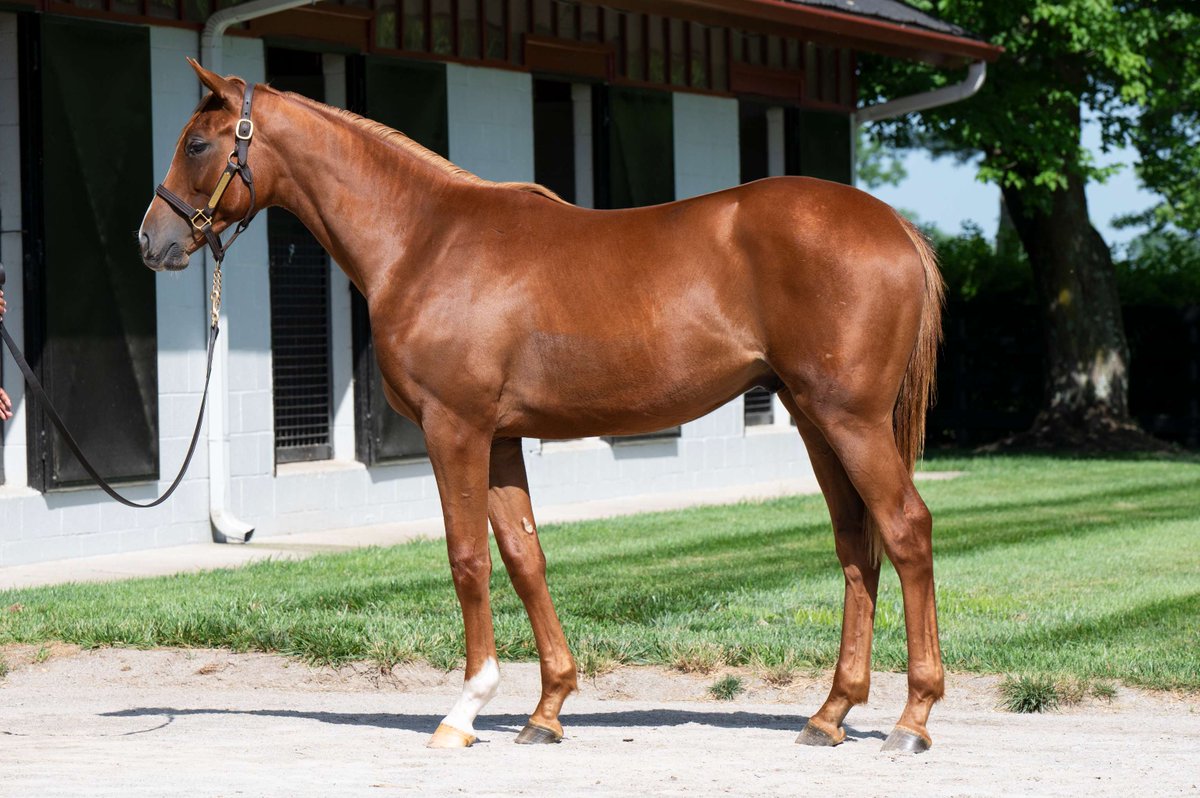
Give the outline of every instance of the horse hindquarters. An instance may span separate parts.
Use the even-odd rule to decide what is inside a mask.
[[[909,697],[904,711],[884,750],[923,751],[931,744],[926,725],[931,706],[943,695],[944,681],[937,627],[932,562],[932,518],[912,482],[913,467],[923,444],[926,412],[933,384],[943,288],[932,250],[910,223],[899,220],[914,249],[901,254],[896,273],[919,272],[923,286],[918,313],[904,306],[904,296],[872,297],[862,281],[856,288],[879,308],[895,305],[894,313],[880,313],[871,335],[847,334],[838,343],[851,342],[824,356],[841,366],[781,371],[792,410],[809,442],[819,436],[828,447],[828,458],[822,450],[814,459],[837,528],[843,515],[838,535],[839,553],[847,578],[847,600],[842,650],[831,698],[816,716],[817,731],[836,744],[838,728],[826,729],[859,697],[853,692],[860,683],[865,694],[863,642],[869,647],[874,602],[873,587],[880,548],[887,554],[899,575],[903,594],[909,658]],[[844,519],[849,487],[860,498],[868,513],[860,532]],[[912,342],[912,347],[887,347],[886,341]],[[863,565],[863,547],[870,547]],[[843,540],[857,534],[858,542]],[[816,386],[812,374],[822,375]]]

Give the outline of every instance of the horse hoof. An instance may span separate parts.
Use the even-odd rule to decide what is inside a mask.
[[[553,744],[561,742],[563,735],[548,728],[530,723],[527,724],[516,737],[515,742],[519,744]]]
[[[439,725],[427,743],[427,748],[440,748],[444,749],[455,748],[466,748],[471,746],[477,739],[475,735],[467,733],[443,723]]]
[[[931,740],[926,736],[899,726],[892,730],[881,749],[882,752],[891,753],[917,754],[927,751],[932,745]]]
[[[834,735],[815,725],[810,721],[794,741],[798,744],[820,747],[833,747],[843,742],[845,738],[845,730],[840,728],[836,729]]]

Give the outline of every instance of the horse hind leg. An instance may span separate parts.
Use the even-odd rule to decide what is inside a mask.
[[[563,731],[558,715],[567,696],[577,689],[576,665],[571,655],[548,589],[545,558],[539,541],[530,499],[520,439],[501,439],[492,444],[488,511],[499,550],[514,587],[529,616],[539,653],[542,687],[541,699],[525,727],[516,738],[517,743],[556,743],[562,740]]]
[[[784,390],[780,396],[797,424],[828,507],[833,527],[836,551],[843,570],[845,589],[843,623],[839,655],[828,697],[797,738],[797,743],[818,746],[834,746],[846,739],[842,723],[852,707],[866,702],[869,694],[871,670],[871,650],[880,564],[871,554],[865,526],[866,507],[836,455],[822,434],[798,408]]]
[[[899,577],[903,596],[908,654],[908,700],[898,723],[883,746],[883,751],[922,752],[932,744],[926,725],[932,707],[944,694],[944,674],[938,637],[932,558],[932,518],[914,485],[897,446],[890,412],[867,416],[825,406],[819,408],[801,407],[823,434],[877,525],[883,548]]]

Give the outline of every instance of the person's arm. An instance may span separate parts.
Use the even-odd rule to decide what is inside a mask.
[[[0,421],[6,421],[12,417],[12,404],[10,398],[4,390],[0,387]],[[2,289],[0,289],[0,321],[2,321],[6,307]]]

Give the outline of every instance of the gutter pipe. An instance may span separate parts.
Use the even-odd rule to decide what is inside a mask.
[[[961,82],[926,92],[912,95],[860,108],[851,116],[851,140],[852,164],[856,173],[857,156],[858,130],[860,124],[888,119],[910,113],[947,105],[968,99],[977,93],[982,87],[986,79],[987,63],[981,60],[970,63],[966,78]]]
[[[985,61],[975,61],[970,65],[966,78],[961,82],[930,91],[864,107],[856,111],[855,116],[856,123],[880,121],[909,113],[946,105],[965,100],[978,92],[985,82],[987,67]]]
[[[228,404],[227,397],[230,329],[227,316],[223,335],[219,337],[215,357],[210,404],[208,441],[209,508],[212,538],[215,543],[249,542],[255,530],[254,526],[235,517],[227,505],[229,474]],[[313,3],[316,0],[253,0],[215,12],[209,17],[201,34],[200,51],[201,64],[217,74],[222,74],[223,35],[230,26],[259,17]],[[205,251],[205,273],[211,281],[213,265],[210,254]]]
[[[201,35],[200,56],[201,64],[211,71],[221,74],[223,50],[223,35],[230,26],[275,13],[305,5],[315,4],[316,0],[253,0],[214,12],[207,20]]]

